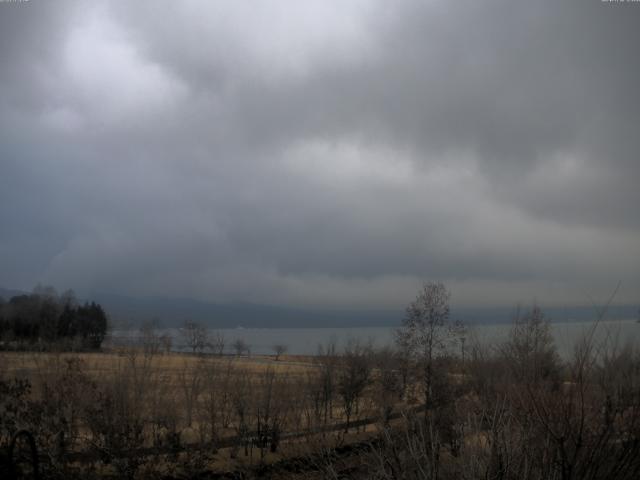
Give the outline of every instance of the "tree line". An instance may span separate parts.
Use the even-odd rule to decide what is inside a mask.
[[[59,294],[51,287],[43,287],[37,286],[31,294],[15,295],[7,301],[0,298],[0,349],[28,349],[53,345],[84,350],[99,349],[106,335],[108,323],[106,314],[102,306],[94,302],[79,303],[72,290]]]

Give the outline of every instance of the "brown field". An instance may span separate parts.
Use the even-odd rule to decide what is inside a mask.
[[[95,444],[96,431],[82,415],[100,395],[109,395],[112,403],[118,404],[117,411],[99,411],[103,415],[114,416],[122,426],[142,424],[142,434],[113,455],[128,455],[137,448],[153,449],[154,467],[170,470],[187,459],[192,462],[196,450],[203,469],[217,471],[239,471],[282,462],[295,457],[307,457],[320,447],[327,448],[366,440],[377,430],[373,421],[361,421],[357,428],[344,429],[345,413],[337,399],[332,399],[323,415],[309,400],[306,390],[318,381],[321,368],[316,358],[300,356],[281,356],[277,362],[273,356],[215,356],[172,353],[147,355],[140,349],[90,353],[0,352],[0,378],[28,379],[32,386],[30,397],[37,401],[57,403],[57,408],[77,410],[70,415],[72,441],[66,452],[78,462],[95,459],[95,455],[82,456]],[[351,413],[350,422],[379,414],[372,400],[373,388],[359,400],[357,412]],[[271,436],[275,427],[280,432],[277,451],[270,450],[268,442],[255,444],[262,430]],[[171,450],[172,445],[185,452],[166,455],[160,453]],[[147,452],[140,454],[139,464],[144,465]],[[102,465],[107,474],[114,468]],[[312,433],[320,427],[324,433]],[[171,441],[172,433],[178,437]]]
[[[69,352],[54,353],[46,352],[0,352],[0,373],[11,376],[17,376],[27,378],[34,378],[43,373],[48,373],[63,367],[69,359],[78,359],[83,363],[85,373],[97,379],[114,372],[121,370],[122,365],[129,362],[132,357],[137,364],[141,365],[146,361],[142,353],[123,350],[122,351],[73,353]],[[201,356],[188,354],[172,353],[155,355],[150,358],[150,363],[144,366],[157,370],[161,370],[166,378],[175,378],[179,371],[203,365],[208,366],[219,366],[231,363],[236,367],[257,374],[270,368],[279,373],[284,373],[294,375],[300,375],[314,368],[313,357],[305,356],[283,356],[276,362],[273,356],[263,355],[241,356]]]

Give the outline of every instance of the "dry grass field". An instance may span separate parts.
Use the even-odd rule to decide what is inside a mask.
[[[170,473],[190,467],[214,471],[242,471],[260,466],[276,465],[292,458],[307,457],[325,449],[364,441],[376,431],[372,421],[360,420],[380,414],[373,397],[376,392],[368,382],[360,387],[348,412],[339,400],[336,372],[339,359],[296,356],[281,356],[277,362],[273,356],[217,356],[174,353],[166,354],[147,354],[141,349],[132,348],[109,352],[80,353],[59,352],[0,352],[0,378],[27,381],[30,387],[24,398],[60,415],[59,421],[54,421],[44,447],[53,451],[57,449],[58,422],[64,425],[65,453],[78,468],[103,456],[111,457],[110,461],[100,467],[103,474],[124,475],[135,466],[136,471],[158,470]],[[119,457],[126,457],[126,467],[118,468]],[[17,418],[18,423],[29,424],[28,419]],[[346,420],[358,426],[354,428],[344,424]],[[368,369],[366,376],[376,375]]]
[[[161,371],[167,379],[175,379],[180,371],[198,366],[220,367],[224,365],[231,364],[240,369],[256,374],[271,369],[279,373],[298,375],[303,374],[316,367],[311,356],[281,356],[277,362],[273,356],[262,355],[244,356],[203,356],[175,353],[153,355],[149,360],[139,351],[122,349],[121,351],[72,353],[68,352],[53,353],[49,352],[0,352],[0,371],[7,375],[29,378],[58,371],[70,360],[78,360],[82,362],[84,372],[93,378],[98,379],[121,370],[123,365],[132,361],[139,365]]]

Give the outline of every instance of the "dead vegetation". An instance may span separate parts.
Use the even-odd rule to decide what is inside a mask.
[[[448,325],[447,291],[436,290],[425,289],[411,310],[396,349],[375,350],[368,345],[351,341],[341,353],[331,344],[322,346],[315,357],[252,357],[211,353],[167,354],[151,330],[142,345],[109,353],[4,352],[0,366],[0,465],[12,465],[15,474],[34,468],[24,430],[33,435],[38,452],[38,473],[46,478],[194,478],[207,472],[210,478],[367,478],[390,479],[632,479],[640,477],[640,355],[636,348],[609,341],[596,345],[592,331],[576,348],[572,358],[559,358],[544,315],[537,307],[517,314],[508,339],[489,348],[467,340],[466,350],[446,347],[460,338]]]

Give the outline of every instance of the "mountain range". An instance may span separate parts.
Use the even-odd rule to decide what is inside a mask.
[[[99,302],[105,309],[115,327],[134,327],[146,321],[155,320],[160,325],[166,327],[180,326],[186,320],[196,321],[212,328],[294,328],[317,327],[392,327],[400,325],[404,315],[403,309],[317,309],[297,307],[266,305],[240,302],[226,303],[215,303],[185,298],[153,297],[136,297],[103,293],[98,293],[85,300]],[[451,314],[453,319],[462,321],[467,324],[497,324],[512,321],[516,307],[457,307],[453,304]],[[587,306],[569,306],[565,307],[543,307],[545,314],[552,321],[588,321],[596,318],[596,308]],[[638,317],[638,307],[629,305],[613,305],[607,311],[606,319],[632,319]],[[28,293],[18,290],[0,288],[0,296],[6,300],[13,296]]]

